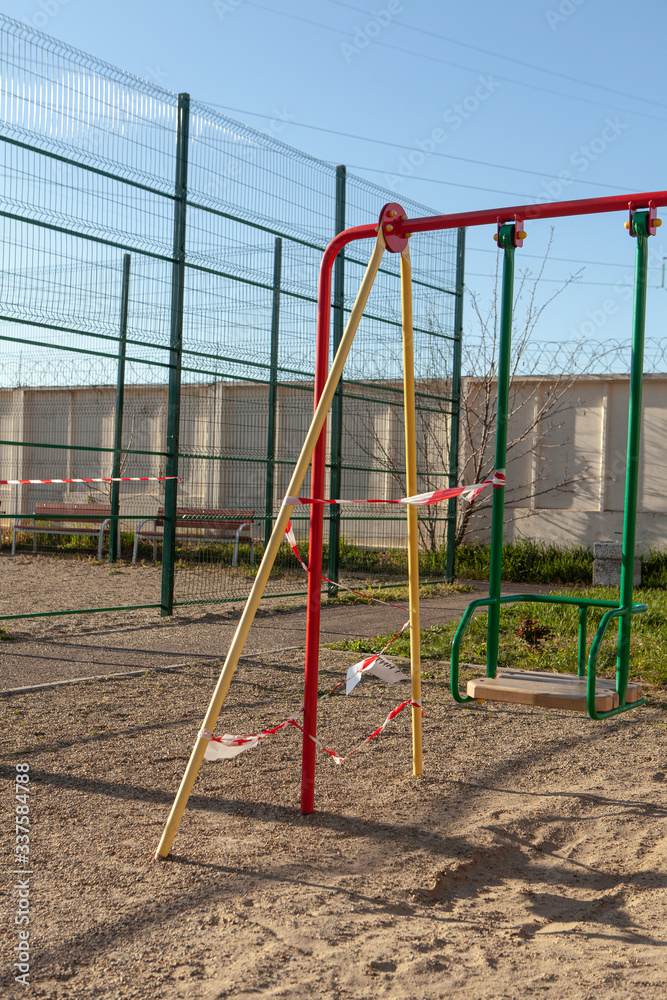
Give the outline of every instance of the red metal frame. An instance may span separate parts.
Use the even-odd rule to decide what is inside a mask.
[[[395,210],[398,214],[384,220],[384,235],[387,240],[386,223],[390,222],[391,251],[396,252],[402,241],[411,234],[458,228],[510,222],[604,213],[630,209],[630,215],[639,208],[667,206],[667,190],[561,202],[518,206],[413,219],[406,219],[398,205],[385,205],[380,218],[382,223],[385,212]],[[323,505],[314,503],[311,508],[308,567],[307,625],[304,688],[304,730],[302,760],[301,813],[312,813],[314,806],[314,780],[316,745],[308,735],[316,736],[323,526]],[[349,243],[363,239],[376,239],[379,227],[377,222],[343,231],[332,240],[324,252],[319,272],[315,384],[315,408],[321,397],[328,373],[329,357],[332,268],[337,254]],[[311,497],[316,500],[324,498],[326,427],[325,423],[313,455],[311,475]]]

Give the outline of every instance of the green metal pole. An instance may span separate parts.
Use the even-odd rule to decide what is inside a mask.
[[[114,436],[114,454],[112,468],[112,477],[119,478],[121,473],[121,458],[125,371],[129,286],[131,255],[124,253],[121,298],[121,311],[119,341]],[[118,541],[119,539],[118,520],[120,501],[120,482],[111,482],[111,519],[109,541],[109,562],[114,563],[120,556]]]
[[[183,320],[185,266],[186,214],[190,96],[182,92],[178,97],[178,111],[176,145],[176,164],[171,314],[169,385],[168,390],[166,449],[167,453],[166,476],[178,477],[178,466]],[[178,485],[175,477],[165,482],[164,520],[161,597],[161,616],[173,614],[173,600],[175,557],[175,534]]]
[[[465,264],[465,228],[459,228],[457,238],[456,277],[453,357],[452,364],[452,377],[449,464],[449,473],[448,486],[452,488],[458,486],[458,466],[460,442],[460,412],[461,390],[462,346]],[[446,580],[450,582],[454,579],[456,540],[457,498],[451,498],[448,502],[446,536]]]
[[[512,322],[513,308],[515,229],[514,223],[500,226],[498,234],[498,246],[503,249],[503,267],[500,336],[497,382],[497,406],[496,425],[495,470],[504,470],[506,464]],[[504,517],[504,486],[493,487],[489,596],[495,602],[489,604],[487,631],[487,676],[496,677],[499,639],[502,556]]]
[[[267,461],[266,472],[265,515],[264,544],[268,545],[273,527],[272,515],[273,511],[276,431],[277,379],[280,321],[280,295],[282,260],[282,238],[276,237],[274,247],[273,295],[272,310],[270,360],[270,376],[268,402]]]
[[[627,611],[619,619],[616,678],[620,708],[625,704],[629,667],[631,627],[631,614],[634,580],[634,569],[641,433],[643,366],[647,284],[648,238],[650,227],[650,215],[647,210],[633,213],[631,233],[637,238],[635,265],[635,279],[627,447],[620,596],[620,606]]]
[[[586,654],[587,636],[587,606],[579,606],[579,613],[578,650],[578,676],[583,677],[586,673],[586,668],[587,658]]]
[[[331,431],[330,458],[330,491],[333,498],[340,498],[342,477],[343,381],[341,377],[333,398],[330,421]],[[334,265],[333,304],[333,350],[334,356],[339,347],[345,325],[344,308],[344,255],[341,251],[336,258]],[[330,580],[338,582],[339,573],[340,509],[337,504],[330,507],[329,522],[329,545],[327,574]],[[337,234],[345,229],[346,191],[346,167],[340,164],[336,169],[335,229]],[[328,597],[336,596],[337,588],[330,584],[328,590]]]

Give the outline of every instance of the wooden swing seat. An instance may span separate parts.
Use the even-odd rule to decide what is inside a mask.
[[[495,678],[484,677],[468,680],[467,695],[479,701],[494,701],[583,712],[587,712],[587,678],[553,672],[530,671],[510,668],[499,670]],[[615,690],[615,679],[596,678],[595,708],[598,713],[613,710],[619,706],[619,697]],[[641,700],[642,694],[641,682],[629,680],[626,693],[626,705]]]

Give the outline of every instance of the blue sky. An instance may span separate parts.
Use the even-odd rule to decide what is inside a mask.
[[[506,4],[485,0],[457,4],[432,0],[350,0],[194,0],[188,4],[147,0],[4,0],[3,12],[130,72],[220,108],[262,131],[279,119],[281,140],[325,160],[345,164],[354,172],[441,212],[667,188],[665,72],[661,49],[667,18],[665,0],[524,0]],[[540,339],[628,340],[632,305],[626,283],[631,279],[634,244],[623,228],[623,216],[560,220],[545,275],[544,295],[556,290],[567,276],[584,266],[577,287],[569,287],[549,311],[537,332]],[[468,233],[467,284],[488,299],[495,247],[489,227]],[[660,289],[662,257],[667,255],[667,208],[665,229],[653,238],[647,336],[662,338],[667,289]],[[533,222],[517,265],[537,268],[551,226]]]

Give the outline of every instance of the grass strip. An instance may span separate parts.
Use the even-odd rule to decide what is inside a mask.
[[[552,670],[577,674],[578,613],[576,608],[553,605],[522,603],[502,606],[498,665],[535,670]],[[633,600],[648,604],[648,612],[633,618],[630,658],[630,676],[653,685],[667,685],[667,592],[659,590],[636,589]],[[421,655],[423,660],[449,660],[452,642],[458,622],[432,626],[421,631]],[[482,612],[473,618],[461,646],[461,661],[484,663],[486,658],[486,613]],[[603,643],[598,660],[598,674],[613,675],[616,667],[616,628],[610,628]],[[378,651],[391,636],[379,636],[330,644],[328,648],[367,653]],[[618,588],[597,587],[577,590],[577,596],[611,600],[618,600]],[[588,618],[588,650],[603,613],[603,609],[591,609]],[[405,633],[391,646],[394,655],[409,656],[409,637]],[[571,596],[573,591],[554,590],[553,594]]]

